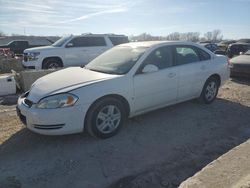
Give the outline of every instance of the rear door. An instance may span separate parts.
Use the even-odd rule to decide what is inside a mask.
[[[178,67],[173,66],[174,62],[173,55],[173,49],[169,46],[164,46],[166,47],[161,47],[157,49],[150,53],[150,55],[146,58],[142,64],[134,77],[134,97],[135,111],[138,112],[144,111],[171,103],[175,103],[177,98],[177,91],[178,71]],[[157,66],[159,70],[155,72],[147,73],[142,72],[143,68],[149,64]]]
[[[211,60],[211,58],[209,54],[203,50],[197,47],[189,45],[178,45],[174,47],[175,59],[175,66],[179,67],[179,71],[178,92],[178,100],[181,101],[187,100],[198,96],[200,93],[203,87],[204,83],[209,76],[210,72]]]
[[[69,66],[73,65],[82,66],[80,65],[85,65],[95,58],[96,57],[108,49],[106,42],[107,41],[103,38],[105,37],[93,36],[81,36],[73,38],[70,42],[69,41],[65,48],[65,64]]]

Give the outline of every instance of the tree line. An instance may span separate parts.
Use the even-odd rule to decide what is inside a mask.
[[[176,32],[170,33],[169,35],[165,36],[152,36],[152,35],[147,33],[143,33],[139,35],[133,35],[129,36],[129,39],[132,41],[143,41],[162,40],[168,40],[175,41],[179,40],[196,42],[201,41],[205,41],[218,42],[222,40],[223,38],[223,34],[222,36],[221,30],[216,29],[216,30],[206,32],[203,36],[198,32],[188,32],[184,33]],[[1,30],[0,33],[0,37],[2,36],[6,36]],[[16,34],[12,34],[12,36],[19,36]]]
[[[152,36],[152,35],[147,33],[143,33],[139,35],[135,36],[133,35],[129,36],[130,40],[135,41],[143,41],[162,40],[166,40],[177,41],[179,40],[196,42],[201,41],[206,41],[217,42],[222,41],[223,37],[223,36],[220,30],[215,30],[211,31],[204,33],[204,36],[200,36],[202,35],[198,32],[188,32],[184,33],[176,32],[170,33],[169,35],[165,36]]]

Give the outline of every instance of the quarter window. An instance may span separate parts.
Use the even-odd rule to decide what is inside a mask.
[[[74,45],[71,47],[89,47],[102,46],[106,46],[106,43],[104,38],[102,37],[77,37],[73,39],[68,43],[72,43]]]
[[[128,43],[129,42],[127,37],[117,37],[113,36],[115,37],[109,37],[109,38],[114,46],[117,45],[125,43]]]

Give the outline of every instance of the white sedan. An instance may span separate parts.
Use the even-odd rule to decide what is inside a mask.
[[[229,78],[229,70],[226,56],[216,55],[203,47],[197,44],[189,42],[158,42],[140,42],[123,44],[113,48],[104,53],[95,59],[83,68],[79,67],[75,67],[69,68],[50,74],[39,79],[33,84],[29,92],[20,97],[18,101],[17,112],[20,118],[29,129],[37,133],[48,135],[61,135],[81,132],[86,129],[91,135],[101,138],[107,138],[113,136],[119,131],[127,117],[131,117],[173,104],[192,99],[198,98],[205,103],[208,104],[214,101],[218,92],[218,88]]]

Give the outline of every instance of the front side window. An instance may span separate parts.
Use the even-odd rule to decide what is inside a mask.
[[[64,45],[70,38],[72,36],[66,36],[64,37],[63,37],[58,40],[54,43],[51,45],[55,47],[60,47]]]
[[[77,37],[73,39],[68,43],[70,43],[73,45],[70,47],[91,47],[102,46],[106,46],[106,43],[104,37]]]
[[[159,68],[157,69],[162,69],[167,68],[173,66],[173,59],[172,48],[169,46],[164,46],[166,47],[161,47],[157,49],[152,52],[151,53],[144,61],[142,69],[147,65],[150,64],[154,65]]]
[[[196,62],[200,61],[199,55],[194,48],[193,48],[189,46],[177,46],[176,48],[175,46],[176,61],[176,65],[182,65]]]

